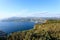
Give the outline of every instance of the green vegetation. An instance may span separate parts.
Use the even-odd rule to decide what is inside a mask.
[[[60,40],[60,20],[47,20],[46,23],[40,24],[36,24],[34,28],[30,30],[19,32],[11,33],[11,34],[7,36],[7,40]]]

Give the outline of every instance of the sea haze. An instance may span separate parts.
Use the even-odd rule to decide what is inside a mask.
[[[19,31],[28,30],[33,28],[35,23],[33,22],[0,22],[0,30],[6,33],[10,33]]]

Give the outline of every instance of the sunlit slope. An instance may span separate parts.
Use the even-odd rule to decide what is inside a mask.
[[[8,40],[60,40],[60,20],[47,20],[46,23],[40,24],[36,24],[33,29],[25,31],[12,33],[9,35],[7,37]]]

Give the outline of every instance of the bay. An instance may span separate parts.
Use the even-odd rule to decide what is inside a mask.
[[[33,28],[35,23],[33,22],[0,22],[0,31],[2,31],[6,33],[10,33],[20,31],[28,30]]]

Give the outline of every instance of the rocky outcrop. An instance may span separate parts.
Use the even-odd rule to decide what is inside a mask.
[[[6,40],[6,38],[7,34],[5,32],[1,31],[0,32],[0,40]]]

